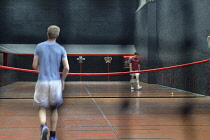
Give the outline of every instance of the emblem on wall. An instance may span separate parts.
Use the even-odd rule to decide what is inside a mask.
[[[104,57],[105,62],[107,63],[111,63],[112,59],[112,57]]]
[[[76,59],[80,62],[77,63],[85,63],[83,61],[86,59],[81,56],[80,56]]]

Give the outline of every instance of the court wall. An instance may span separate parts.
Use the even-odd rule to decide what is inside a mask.
[[[206,39],[210,32],[210,21],[208,17],[210,1],[206,0],[201,1],[195,0],[156,0],[156,2],[151,2],[146,5],[136,13],[135,20],[136,20],[135,31],[134,43],[135,47],[138,52],[143,54],[142,63],[142,67],[145,68],[164,67],[171,66],[204,60],[209,58],[210,51],[208,48]],[[209,63],[204,63],[206,64],[201,64],[184,68],[180,68],[171,70],[163,71],[160,72],[155,75],[144,77],[142,78],[145,82],[154,83],[153,81],[157,81],[155,83],[167,86],[185,90],[202,94],[209,95]]]

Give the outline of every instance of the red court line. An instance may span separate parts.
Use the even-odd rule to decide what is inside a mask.
[[[204,134],[209,135],[210,133],[120,133],[120,135],[127,135],[140,134],[158,134],[162,135],[167,134],[173,135],[180,134]],[[114,134],[71,134],[69,135],[56,135],[59,136],[77,136],[90,135],[116,135]]]
[[[8,137],[6,138],[13,137],[40,137],[40,135],[29,135],[25,136],[0,136],[1,137]]]
[[[203,135],[209,135],[210,133],[120,133],[120,135],[128,135],[141,134],[156,135],[156,134],[161,135],[167,134],[168,135],[174,135],[183,134],[187,134],[192,135],[190,134],[198,135],[196,134]],[[105,136],[116,135],[114,134],[71,134],[67,135],[58,135],[56,136],[62,137],[77,136]],[[0,136],[1,137],[8,137],[6,138],[11,137],[40,137],[40,135],[27,135],[23,136]]]

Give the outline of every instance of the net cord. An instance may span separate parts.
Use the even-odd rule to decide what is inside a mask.
[[[127,74],[140,73],[152,72],[156,71],[160,71],[169,69],[173,69],[177,68],[184,67],[192,65],[195,65],[203,63],[209,62],[209,59],[204,60],[200,61],[184,64],[172,66],[167,67],[159,68],[144,70],[137,71],[123,72],[119,72],[103,73],[68,73],[68,75],[81,76],[99,76],[114,75],[123,75]],[[4,66],[0,66],[0,69],[4,69],[13,70],[26,72],[39,73],[39,71],[35,70],[25,69],[12,67]],[[62,74],[62,72],[59,73]]]

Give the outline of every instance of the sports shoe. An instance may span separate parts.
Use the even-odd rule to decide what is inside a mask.
[[[47,140],[48,130],[48,128],[45,124],[41,129],[41,135],[40,140]]]
[[[138,91],[139,90],[142,89],[142,86],[137,86]]]
[[[134,88],[135,87],[131,86],[131,90],[134,90]]]
[[[59,140],[57,138],[53,137],[49,137],[49,140]]]

